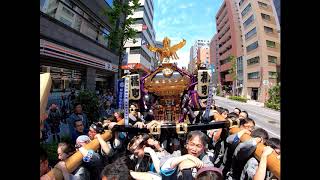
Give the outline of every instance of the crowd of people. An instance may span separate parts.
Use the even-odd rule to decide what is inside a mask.
[[[83,112],[83,105],[76,101],[77,94],[73,89],[69,95],[62,94],[59,102],[53,103],[49,106],[47,113],[48,117],[44,122],[44,127],[42,130],[42,135],[41,142],[47,143],[52,140],[54,142],[60,142],[61,138],[61,134],[66,134],[75,141],[74,137],[79,134],[84,134],[89,129],[89,125],[91,121],[88,120],[87,114]],[[105,93],[101,92],[97,93],[99,100],[99,119],[105,119],[113,116],[113,114],[115,111],[116,102],[114,98],[113,89],[108,89]],[[66,125],[69,131],[61,133],[62,125]]]
[[[246,111],[236,108],[231,112],[227,109],[213,105],[212,109],[211,118],[212,122],[222,121],[226,119],[239,120],[240,124],[240,131],[234,134],[229,134],[229,128],[223,128],[219,129],[191,131],[186,136],[178,136],[166,138],[143,133],[136,133],[118,132],[112,129],[116,125],[124,125],[124,112],[116,110],[111,105],[114,101],[114,97],[111,92],[100,96],[100,100],[103,105],[100,121],[90,124],[86,115],[82,110],[82,104],[73,103],[74,111],[67,118],[60,113],[56,104],[51,105],[48,114],[47,123],[55,140],[59,142],[57,150],[57,158],[59,162],[55,167],[59,168],[63,173],[64,179],[97,179],[101,180],[112,179],[185,179],[190,180],[195,179],[202,180],[206,179],[219,180],[225,179],[232,180],[240,180],[250,179],[259,180],[276,178],[267,168],[267,158],[273,151],[279,155],[276,157],[280,159],[280,139],[276,138],[269,138],[268,132],[264,129],[255,127],[255,122]],[[136,104],[131,104],[129,110],[129,124],[135,127],[142,128],[150,128],[154,122],[146,120],[139,111],[139,106]],[[73,172],[69,173],[66,169],[64,160],[73,155],[76,152],[80,152],[83,157],[81,165],[76,168]],[[41,148],[40,157],[40,176],[42,180],[48,178],[47,174],[50,170],[48,162],[48,156],[45,151]],[[59,122],[67,123],[69,127],[71,142],[61,142],[59,135]],[[99,141],[100,147],[97,151],[83,147],[95,139]],[[259,143],[263,143],[265,147],[259,160],[255,158],[254,153]],[[106,142],[101,136],[105,129],[113,130],[113,135],[111,139]],[[244,134],[248,134],[252,138],[241,143],[240,139]]]

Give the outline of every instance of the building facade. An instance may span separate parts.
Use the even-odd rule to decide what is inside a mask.
[[[210,63],[210,49],[208,45],[205,45],[203,46],[199,48],[198,47],[197,58],[197,62],[201,64],[205,64],[208,67]]]
[[[52,87],[52,95],[56,92],[68,91],[72,88],[78,90],[82,89],[95,90],[104,90],[110,87],[114,87],[116,81],[118,69],[118,57],[116,53],[109,48],[107,37],[111,29],[112,31],[108,18],[101,13],[107,8],[111,8],[112,5],[103,0],[40,0],[40,73],[50,72],[53,80]]]
[[[135,39],[136,41],[135,43],[132,38],[128,40],[125,45],[126,52],[128,55],[128,60],[127,65],[135,65],[135,67],[141,70],[140,73],[147,73],[154,69],[156,65],[156,57],[155,53],[148,50],[146,46],[148,44],[155,46],[155,33],[153,25],[154,5],[152,0],[139,0],[140,7],[136,9],[133,15],[129,16],[135,20],[135,24],[132,27],[136,29],[138,32]]]
[[[210,45],[210,41],[208,40],[196,40],[193,46],[191,46],[190,51],[190,58],[188,67],[188,71],[191,73],[194,73],[195,69],[197,68],[196,65],[197,60],[199,59],[198,54],[198,50],[203,46],[208,46]]]
[[[244,58],[243,65],[243,72],[244,94],[247,98],[261,102],[265,102],[268,98],[268,90],[273,86],[277,84],[280,64],[280,43],[279,34],[277,30],[276,16],[273,11],[272,6],[272,2],[265,0],[256,1],[254,0],[241,0],[237,2],[237,7],[239,7],[241,26],[243,33]]]
[[[220,83],[223,90],[229,93],[235,93],[235,81],[230,72],[232,68],[231,56],[237,58],[243,56],[242,41],[241,34],[242,34],[240,26],[240,20],[238,14],[238,10],[235,1],[231,0],[225,0],[220,8],[217,13],[215,19],[216,19],[217,35],[219,62],[220,67],[218,71],[220,74]]]
[[[213,64],[215,69],[214,78],[213,77],[214,82],[213,82],[215,86],[219,88],[221,92],[221,85],[219,84],[221,80],[220,77],[219,68],[220,70],[220,65],[218,59],[219,61],[219,54],[218,52],[219,48],[217,38],[217,34],[215,34],[212,38],[210,42],[210,64]]]

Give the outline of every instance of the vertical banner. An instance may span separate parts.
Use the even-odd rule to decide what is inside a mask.
[[[124,92],[124,111],[125,125],[129,125],[129,89],[130,77],[126,77],[125,79]]]
[[[206,97],[208,96],[209,84],[211,75],[210,74],[209,70],[198,70],[198,78],[197,76],[198,81],[197,92],[198,90],[199,97]]]
[[[211,75],[209,87],[209,92],[207,100],[206,110],[205,113],[205,117],[209,118],[211,105],[212,105],[213,91],[213,78],[214,70],[214,66],[215,65],[211,64]]]
[[[122,109],[124,108],[123,104],[124,106],[124,90],[125,84],[124,79],[119,79],[117,85],[118,83],[118,90],[117,101],[117,105],[118,109]]]
[[[140,78],[139,74],[132,74],[134,75],[130,75],[130,90],[129,99],[132,100],[139,100],[140,98]]]

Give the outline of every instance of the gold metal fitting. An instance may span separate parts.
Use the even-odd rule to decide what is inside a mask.
[[[187,133],[188,125],[187,123],[177,123],[176,126],[176,133],[179,134],[186,134]]]
[[[161,124],[156,123],[152,125],[149,130],[152,135],[160,135],[161,133]]]

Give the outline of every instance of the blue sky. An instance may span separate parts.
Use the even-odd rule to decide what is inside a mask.
[[[185,66],[186,67],[188,66],[190,53],[190,48],[197,39],[201,39],[210,40],[216,32],[215,16],[220,7],[224,0],[154,0],[154,18],[153,23],[156,34],[156,41],[162,41],[165,36],[169,37],[171,40],[171,45],[175,44],[179,42],[183,39],[186,39],[187,42],[185,46],[177,52],[180,59],[177,61],[179,67]]]

